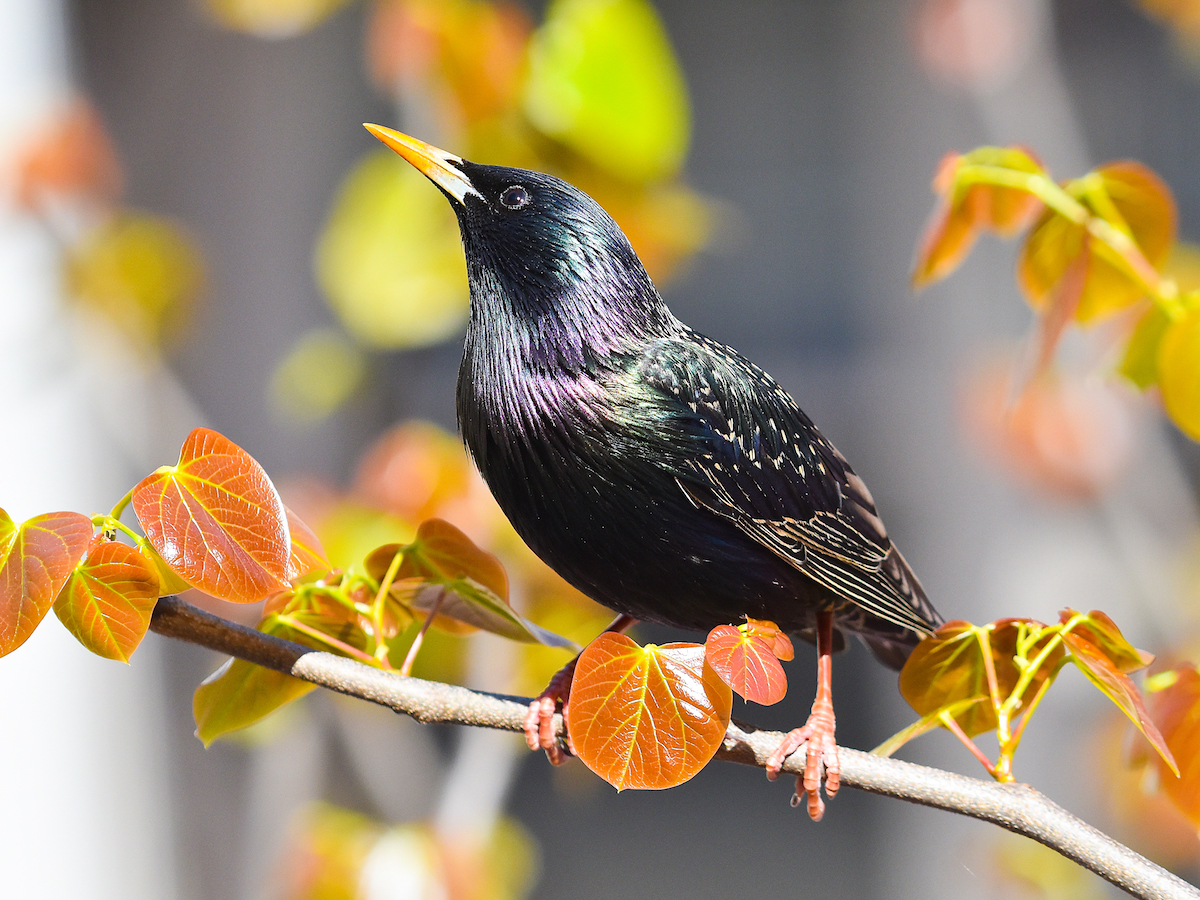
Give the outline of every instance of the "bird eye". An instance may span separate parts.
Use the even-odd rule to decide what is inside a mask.
[[[525,188],[519,185],[514,185],[505,189],[500,196],[500,201],[502,205],[509,209],[518,209],[528,204],[530,200],[530,194]]]

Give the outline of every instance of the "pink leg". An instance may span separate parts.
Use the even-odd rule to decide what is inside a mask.
[[[564,763],[569,755],[559,742],[554,732],[554,713],[568,698],[578,657],[577,656],[555,674],[546,689],[531,701],[523,724],[526,741],[531,750],[544,749],[550,762],[556,766]],[[638,621],[626,615],[620,615],[606,628],[605,632],[623,632]]]
[[[835,738],[835,720],[832,697],[833,612],[828,610],[819,613],[817,623],[818,677],[817,691],[810,715],[805,725],[790,732],[767,760],[767,777],[773,781],[778,777],[785,758],[807,742],[805,772],[797,781],[795,803],[799,802],[800,794],[807,794],[808,811],[813,821],[820,821],[824,812],[824,804],[820,795],[822,777],[824,773],[825,792],[831,800],[836,794],[840,785],[840,766]]]

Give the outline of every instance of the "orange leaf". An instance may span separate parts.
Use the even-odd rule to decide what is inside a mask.
[[[291,547],[287,572],[287,577],[291,581],[313,572],[326,572],[332,568],[319,539],[311,527],[289,508],[284,507],[290,535]]]
[[[438,514],[438,509],[467,493],[472,477],[471,465],[458,438],[436,426],[425,422],[410,421],[394,427],[374,441],[362,458],[355,476],[355,492],[369,502],[412,522],[419,522]]]
[[[457,527],[441,519],[434,518],[421,522],[414,542],[406,551],[398,572],[398,578],[419,577],[435,582],[443,583],[462,578],[467,578],[485,587],[507,603],[508,599],[508,579],[502,565],[494,555],[480,548]]]
[[[640,645],[623,634],[606,632],[590,644],[578,658],[571,694],[564,713],[575,753],[591,770],[618,789],[662,789],[684,783],[703,767],[720,747],[730,718],[732,693],[704,660],[704,648],[696,644]]]
[[[33,210],[57,198],[82,199],[110,205],[121,193],[123,180],[115,149],[96,110],[88,103],[77,99],[18,153],[15,163],[17,200],[23,207]]]
[[[1070,633],[1077,635],[1098,648],[1119,671],[1128,674],[1147,667],[1154,661],[1154,656],[1132,646],[1125,638],[1111,618],[1101,611],[1093,610],[1087,614],[1086,621],[1074,625]],[[1060,612],[1060,623],[1065,624],[1080,614],[1068,608]]]
[[[61,622],[86,648],[103,657],[127,662],[147,631],[153,609],[159,595],[159,578],[152,564],[133,548],[119,542],[104,542],[94,549],[83,563],[76,567],[55,600],[54,610]]]
[[[243,603],[256,602],[286,588],[291,556],[290,536],[284,505],[265,471],[246,451],[215,431],[199,427],[186,438],[177,466],[164,466],[137,485],[132,493],[132,506],[151,544],[169,566],[189,584],[218,598]]]
[[[1134,239],[1149,263],[1160,272],[1165,266],[1175,243],[1177,230],[1177,210],[1170,188],[1153,170],[1136,161],[1117,161],[1100,166],[1096,170],[1103,180],[1105,192],[1120,219],[1104,209],[1096,208],[1096,213],[1129,233]]]
[[[4,511],[0,509],[0,656],[6,655],[24,643],[52,606],[55,598],[89,548],[94,531],[89,517],[73,512],[48,513],[31,518],[18,527]]]
[[[963,394],[962,413],[971,436],[982,453],[1037,491],[1039,497],[1048,494],[1071,500],[1085,500],[1093,498],[1114,483],[1126,469],[1134,450],[1135,429],[1127,399],[1112,385],[1090,376],[1050,371],[1029,380],[1014,398],[1014,363],[990,361],[972,374]]]
[[[1018,641],[1024,629],[1045,627],[1033,620],[1009,618],[980,627],[961,621],[948,622],[939,628],[934,636],[926,638],[915,648],[900,674],[900,692],[922,718],[970,699],[983,698],[987,701],[971,704],[954,717],[968,737],[996,728],[998,723],[995,703],[1002,703],[1016,688],[1023,671],[1015,663]],[[1056,673],[1065,652],[1059,645],[1030,681],[1020,700],[1034,696],[1042,683]],[[1026,652],[1026,658],[1033,659],[1052,635],[1048,634],[1036,641]],[[989,667],[995,675],[996,697],[992,697],[988,674]]]
[[[1200,674],[1191,663],[1177,668],[1175,682],[1153,696],[1154,719],[1159,723],[1167,748],[1177,762],[1179,770],[1173,771],[1163,757],[1156,758],[1160,788],[1194,824],[1200,825]]]
[[[1085,676],[1120,708],[1154,747],[1175,775],[1179,772],[1176,762],[1166,741],[1151,718],[1138,689],[1125,673],[1120,670],[1106,651],[1074,631],[1064,631],[1061,636],[1070,653],[1071,659]]]
[[[978,235],[978,230],[973,221],[971,210],[963,204],[954,205],[948,199],[941,203],[928,224],[920,240],[911,280],[912,288],[918,289],[946,277],[961,263],[973,245]]]
[[[765,640],[777,658],[784,661],[791,661],[794,657],[794,647],[788,635],[778,628],[775,622],[768,620],[759,620],[748,617],[745,626],[738,627],[749,635]]]
[[[944,199],[928,225],[920,242],[912,279],[913,287],[919,288],[944,277],[956,268],[971,248],[981,229],[991,230],[1003,236],[1010,236],[1025,226],[1041,204],[1037,197],[1023,189],[976,182],[959,189],[957,176],[964,166],[986,166],[1033,174],[1043,171],[1040,162],[1029,152],[1020,148],[981,147],[965,155],[947,154],[942,160],[934,179],[934,188]]]
[[[772,705],[783,699],[787,691],[786,675],[769,642],[761,637],[730,625],[720,625],[710,631],[705,644],[705,659],[725,684],[745,700],[763,705]]]

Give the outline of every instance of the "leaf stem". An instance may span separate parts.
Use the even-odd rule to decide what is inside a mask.
[[[991,775],[999,780],[1012,780],[1011,775],[1007,778],[1001,778],[997,773],[997,767],[978,747],[974,742],[962,729],[954,718],[946,710],[942,710],[938,716],[944,727],[951,731],[978,760]]]
[[[1043,681],[1020,720],[1011,740],[1008,750],[1010,755],[1014,755],[1019,744],[1025,728],[1032,716],[1057,674],[1057,672]]]
[[[109,515],[113,520],[118,522],[131,501],[132,495],[134,488],[131,488],[118,502],[113,508]]]
[[[407,547],[402,547],[397,549],[380,584],[372,605],[372,623],[374,631],[375,649],[375,658],[381,660],[385,659],[389,649],[387,641],[383,636],[384,632],[384,616],[386,600],[392,584],[395,579]]]
[[[431,625],[446,595],[446,588],[442,586],[439,590],[437,598],[432,606],[430,611],[413,640],[399,671],[401,675],[409,676],[417,654],[423,642],[424,635]]]
[[[278,621],[328,646],[345,655],[372,666],[377,666],[377,661],[370,655],[356,648],[294,618],[290,614],[284,613],[277,616]]]

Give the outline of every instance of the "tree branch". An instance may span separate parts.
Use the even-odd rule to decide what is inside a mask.
[[[1062,809],[1028,785],[990,782],[840,747],[841,784],[987,821],[1042,843],[1092,871],[1136,897],[1146,900],[1200,900],[1199,890]],[[423,722],[443,722],[521,732],[529,701],[400,675],[274,637],[204,612],[170,595],[157,601],[150,628],[160,634],[208,647],[348,695],[378,703]],[[762,768],[784,736],[732,722],[716,758]],[[786,762],[782,771],[795,775],[803,774],[804,754],[795,752]]]

